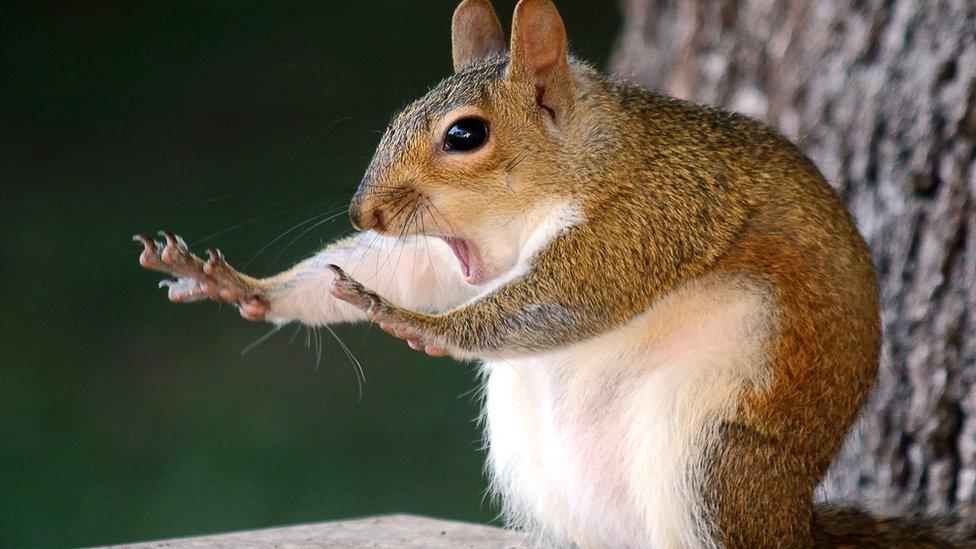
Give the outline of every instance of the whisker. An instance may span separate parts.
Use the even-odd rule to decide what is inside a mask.
[[[376,194],[404,192],[408,192],[408,190],[400,186],[386,186],[371,184],[369,189],[370,194]]]
[[[431,273],[439,298],[443,298],[443,292],[440,287],[435,264],[433,261],[430,251],[429,242],[429,237],[424,236],[424,242],[429,264],[431,269]],[[426,236],[426,229],[423,216],[422,214],[420,219],[421,225],[421,230]],[[426,203],[424,206],[427,214],[430,213],[429,207]]]
[[[318,372],[320,368],[322,354],[323,344],[321,333],[317,327],[313,327],[313,332],[315,336],[315,346],[316,362],[315,371]]]
[[[289,342],[289,345],[293,345],[297,337],[297,336],[300,332],[303,325],[299,323],[296,327],[295,331],[292,335]]]
[[[328,211],[326,213],[315,215],[293,226],[279,235],[255,253],[242,267],[242,269],[246,269],[253,261],[271,246],[289,234],[310,223],[314,222],[321,217],[328,216]]]
[[[404,207],[414,205],[413,209],[407,217],[406,221],[401,225],[401,229],[398,234],[393,247],[389,252],[386,259],[382,265],[377,264],[377,267],[373,275],[366,280],[371,280],[379,275],[380,270],[388,264],[390,259],[396,251],[397,255],[397,258],[394,264],[391,275],[386,286],[382,292],[387,293],[393,281],[396,277],[395,275],[405,244],[405,238],[409,229],[412,218],[417,209],[417,201],[415,198],[408,201]],[[364,334],[364,339],[371,331],[375,322],[371,322]],[[391,223],[395,221],[399,218],[399,213],[402,209],[391,219]],[[397,252],[398,246],[400,250]]]
[[[416,242],[417,238],[426,238],[423,236],[417,236],[415,233],[414,238],[414,253],[413,262],[411,268],[411,288],[415,288],[417,265],[417,250],[419,246],[419,242]],[[420,204],[418,201],[418,205],[415,209],[415,214],[419,209]],[[416,227],[419,225],[415,219],[414,226]],[[423,216],[421,211],[419,218]],[[391,279],[392,282],[392,276]]]
[[[303,231],[289,242],[275,257],[268,268],[271,269],[277,261],[294,243],[313,230],[324,224],[334,220],[344,214],[344,212],[339,212],[315,223]]]
[[[374,231],[373,237],[365,248],[363,248],[362,253],[359,260],[353,268],[353,272],[357,271],[359,267],[365,259],[372,247],[382,234],[378,231]],[[405,197],[410,193],[406,192],[401,195],[388,200],[369,211],[374,211],[387,204],[393,204],[394,207]],[[362,237],[356,242],[357,246],[352,248],[354,251],[361,241]],[[361,234],[365,235],[369,233],[365,231]],[[398,214],[401,210],[397,210]],[[406,203],[409,204],[409,199]],[[394,219],[397,218],[395,214]]]
[[[240,192],[235,192],[208,199],[206,199],[196,203],[184,206],[184,209],[191,209],[198,208],[210,204],[231,198],[243,194]]]
[[[269,331],[259,338],[250,344],[245,347],[241,352],[241,356],[245,355],[258,346],[269,339],[272,336],[283,328],[284,324],[274,326],[270,331]]]
[[[311,209],[313,206],[305,205],[301,207],[287,210],[283,212],[276,212],[261,216],[239,223],[195,241],[189,244],[192,247],[245,226],[274,217]],[[341,209],[345,210],[345,205]]]
[[[374,277],[378,274],[380,270],[388,264],[390,259],[398,246],[400,247],[400,251],[402,255],[402,246],[404,237],[408,228],[407,223],[403,223],[395,241],[393,248],[389,252],[386,259],[382,264],[378,264],[375,272]],[[400,213],[407,207],[415,205],[415,200],[409,200],[398,212],[391,221],[391,223],[400,218]],[[396,271],[396,264],[393,270]],[[388,290],[389,285],[388,283],[387,288]],[[413,212],[409,215],[412,216]]]
[[[529,156],[529,151],[522,151],[510,162],[506,166],[506,171],[511,171]]]
[[[295,162],[310,163],[322,163],[336,161],[347,161],[368,159],[372,157],[368,155],[354,155],[350,156],[344,156],[324,157],[301,159],[293,157],[289,159]]]
[[[458,235],[451,224],[449,220],[436,206],[433,202],[428,200],[428,202],[435,211],[440,214],[442,218],[448,226],[452,234],[452,236],[457,237]],[[442,229],[444,228],[440,227]],[[433,220],[433,215],[432,218]]]
[[[366,255],[381,233],[378,230],[374,238],[363,252],[363,254],[352,271],[355,271],[360,266]],[[396,221],[404,210],[411,205],[412,200],[408,199],[394,214],[388,222],[391,224]],[[377,271],[374,275],[378,273],[379,268],[378,266]]]
[[[359,393],[359,401],[363,401],[364,391],[364,386],[366,383],[366,379],[363,367],[358,358],[356,358],[349,348],[335,332],[332,327],[326,324],[323,327],[330,332],[352,363],[356,374]]]
[[[390,277],[384,292],[388,292],[390,286],[391,286],[398,268],[400,259],[401,259],[406,241],[406,239],[410,234],[409,230],[414,220],[414,217],[420,207],[415,200],[415,205],[403,225],[403,229],[399,238],[402,243],[400,249],[400,251],[394,264],[392,271],[395,275]]]

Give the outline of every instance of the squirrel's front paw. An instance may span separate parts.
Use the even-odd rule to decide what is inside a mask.
[[[334,272],[336,276],[330,291],[333,296],[346,302],[365,312],[369,320],[379,322],[387,317],[392,308],[382,297],[366,288],[356,280],[350,277],[337,265],[329,264],[328,268]]]
[[[403,311],[390,303],[374,292],[369,290],[357,281],[348,276],[340,267],[332,264],[327,266],[337,275],[330,291],[333,296],[346,302],[362,310],[370,321],[375,322],[385,331],[407,342],[412,349],[423,351],[432,356],[443,356],[447,354],[446,350],[440,347],[429,343],[422,327],[411,321]]]
[[[188,302],[207,298],[219,302],[236,303],[242,316],[250,320],[261,320],[269,310],[269,303],[258,287],[257,281],[240,273],[226,262],[222,252],[214,248],[209,249],[207,262],[190,252],[183,238],[170,232],[160,231],[166,242],[159,242],[143,234],[135,235],[132,240],[141,242],[144,247],[139,259],[140,264],[147,269],[175,276],[176,280],[162,280],[159,287],[167,287],[170,302]]]

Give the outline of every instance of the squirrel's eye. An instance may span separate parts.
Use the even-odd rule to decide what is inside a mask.
[[[488,126],[486,121],[482,119],[474,117],[465,117],[454,122],[448,129],[444,138],[443,150],[451,152],[460,152],[471,151],[481,146],[486,140],[488,136]]]

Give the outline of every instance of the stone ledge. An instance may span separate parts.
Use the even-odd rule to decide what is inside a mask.
[[[495,527],[409,515],[388,515],[351,520],[338,521],[193,537],[120,545],[114,547],[143,548],[189,548],[206,547],[229,548],[300,547],[399,549],[404,548],[520,548],[528,546],[524,535]]]

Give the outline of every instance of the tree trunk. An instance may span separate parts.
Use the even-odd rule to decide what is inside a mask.
[[[966,514],[976,507],[976,158],[976,3],[972,0],[890,1],[657,0],[622,0],[624,27],[611,63],[617,76],[674,95],[748,114],[771,124],[793,139],[818,165],[849,206],[871,248],[882,288],[884,340],[878,386],[821,489],[828,498],[880,505],[893,512],[915,509],[935,514],[956,511]]]

